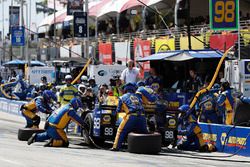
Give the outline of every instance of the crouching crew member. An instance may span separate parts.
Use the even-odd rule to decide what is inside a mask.
[[[70,122],[71,120],[82,126],[84,129],[85,125],[85,124],[81,118],[77,115],[77,109],[82,108],[82,104],[81,101],[77,98],[73,98],[68,104],[62,107],[57,110],[49,117],[47,122],[46,123],[47,127],[45,132],[43,133],[37,134],[33,134],[31,138],[29,139],[27,144],[29,145],[35,142],[41,142],[50,139],[49,142],[44,145],[44,146],[51,147],[68,147],[69,143],[66,134],[64,130]]]
[[[20,109],[22,114],[25,118],[27,122],[25,129],[26,128],[38,128],[38,127],[40,123],[40,118],[37,114],[37,112],[41,112],[47,114],[51,114],[52,110],[52,109],[50,106],[50,105],[53,101],[56,102],[57,100],[56,96],[53,92],[49,90],[45,90],[42,95],[43,96],[39,96],[30,102],[26,104],[22,105],[22,106]]]
[[[135,93],[136,89],[136,85],[131,83],[127,83],[124,87],[125,94],[124,95],[120,97],[118,106],[116,112],[125,112],[126,114],[118,128],[115,140],[112,148],[111,151],[117,151],[121,148],[122,144],[129,132],[136,131],[134,132],[141,133],[147,133],[146,119],[144,114],[144,110],[142,105],[142,101],[140,97],[136,94]]]
[[[182,150],[186,150],[193,151],[198,150],[202,152],[212,151],[216,151],[216,149],[214,145],[210,144],[206,144],[204,140],[203,141],[203,136],[202,131],[196,120],[195,116],[189,111],[190,109],[189,105],[181,105],[183,106],[179,107],[179,111],[181,111],[181,116],[179,121],[179,125],[178,134],[181,135],[185,135],[186,137],[185,141],[184,139],[183,139],[180,144],[177,145],[177,148]]]

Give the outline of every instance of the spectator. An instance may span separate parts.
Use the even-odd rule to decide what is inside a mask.
[[[123,84],[132,83],[136,83],[139,77],[139,69],[135,67],[134,66],[134,62],[131,60],[129,60],[127,64],[128,67],[125,69],[123,71],[120,78]]]
[[[199,77],[195,71],[196,70],[190,69],[189,72],[190,77],[188,81],[187,79],[187,88],[189,92],[193,92],[194,93],[198,91],[203,85],[201,78]]]

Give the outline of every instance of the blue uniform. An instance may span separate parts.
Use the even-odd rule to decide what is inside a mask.
[[[206,94],[206,95],[202,97],[200,101],[205,103],[201,104],[201,106],[197,106],[201,109],[201,113],[199,119],[200,122],[211,123],[219,123],[219,119],[218,117],[216,105],[216,101],[214,95],[212,94]]]
[[[183,119],[179,121],[180,123],[179,129],[178,130],[178,134],[182,134],[181,135],[185,134],[187,138],[185,139],[187,140],[183,140],[181,144],[178,145],[178,149],[185,150],[189,150],[191,151],[198,150],[205,145],[205,142],[204,142],[202,133],[201,128],[200,128],[194,115],[190,114],[188,117]]]
[[[145,82],[146,85],[152,87],[153,90],[157,93],[159,93],[160,87],[161,89],[162,82],[161,78],[156,76],[151,76],[147,78]]]
[[[72,108],[70,104],[68,104],[64,106],[55,111],[48,119],[46,132],[38,134],[37,134],[35,138],[35,142],[41,142],[50,139],[52,139],[48,146],[60,147],[62,146],[67,147],[69,144],[66,134],[64,131],[64,130],[70,122],[71,120],[82,126],[84,126],[84,123],[82,119],[77,115],[76,111]]]
[[[223,122],[227,125],[232,125],[233,123],[233,111],[234,103],[234,99],[231,93],[231,90],[227,90],[225,91],[220,94],[219,94],[217,102],[218,106],[221,111],[223,111],[222,116],[223,114]]]
[[[148,87],[144,87],[142,86],[137,89],[136,94],[138,94],[142,100],[143,104],[147,105],[148,104],[155,104],[158,98],[157,97],[154,92],[154,90]]]
[[[139,133],[147,133],[146,119],[144,113],[144,109],[142,105],[142,101],[140,97],[137,94],[133,93],[127,93],[120,97],[118,105],[116,112],[125,112],[126,114],[118,128],[116,136],[114,143],[113,148],[118,149],[120,149],[123,142],[128,133],[132,131],[135,131]]]
[[[46,100],[41,96],[39,96],[30,102],[26,104],[24,104],[21,108],[21,112],[22,114],[25,118],[27,122],[27,123],[26,127],[29,128],[34,127],[38,127],[40,122],[40,117],[35,113],[41,112],[46,114],[50,114],[52,112],[52,108],[50,106],[48,101]]]

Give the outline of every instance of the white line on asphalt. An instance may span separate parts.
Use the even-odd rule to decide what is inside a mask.
[[[0,161],[6,162],[11,164],[21,166],[26,166],[24,164],[20,164],[20,162],[18,162],[6,159],[2,157],[0,157]]]

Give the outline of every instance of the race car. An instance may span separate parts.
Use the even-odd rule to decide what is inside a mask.
[[[91,144],[91,141],[100,146],[103,145],[105,141],[114,141],[116,134],[118,128],[125,114],[121,112],[117,113],[115,111],[118,104],[118,98],[114,96],[109,96],[106,105],[96,105],[95,109],[87,114],[85,113],[83,117],[84,121],[89,127],[88,132],[83,130],[82,135],[84,139],[87,144]],[[168,112],[164,114],[157,114],[155,105],[146,105],[145,109],[147,120],[148,128],[150,132],[159,131],[162,135],[162,144],[166,146],[173,144],[177,141],[177,133],[178,113],[174,111]],[[155,117],[163,117],[163,127],[157,127],[157,122]],[[88,140],[90,136],[91,140]]]

